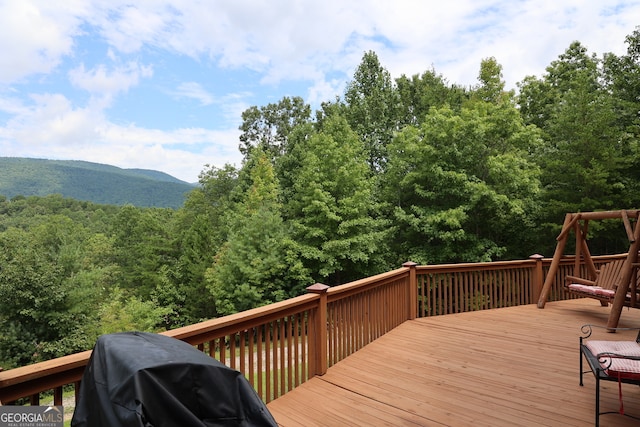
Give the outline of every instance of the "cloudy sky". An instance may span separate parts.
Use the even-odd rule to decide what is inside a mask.
[[[206,165],[239,164],[238,137],[241,112],[253,105],[262,106],[286,96],[300,96],[313,106],[341,95],[366,51],[374,50],[393,78],[421,73],[433,68],[451,83],[475,85],[481,59],[493,56],[502,66],[508,89],[528,75],[542,76],[546,67],[576,39],[599,57],[606,52],[625,54],[625,39],[640,23],[640,0],[451,0],[447,1],[415,0],[321,0],[134,0],[0,0],[0,156],[85,160],[129,168],[143,168],[163,171],[193,183]]]

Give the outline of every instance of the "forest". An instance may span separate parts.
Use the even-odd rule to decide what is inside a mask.
[[[427,264],[522,259],[536,253],[551,257],[565,212],[640,208],[640,28],[626,37],[627,52],[623,55],[590,53],[580,42],[574,42],[538,76],[527,76],[513,88],[505,88],[501,66],[494,57],[480,62],[477,84],[471,87],[456,85],[434,70],[393,79],[374,52],[366,52],[341,96],[323,103],[314,112],[303,98],[286,96],[272,104],[251,107],[243,112],[239,148],[244,158],[241,166],[206,166],[182,207],[175,209],[93,204],[56,195],[0,197],[0,368],[8,369],[91,348],[99,334],[128,330],[159,331],[241,311],[298,295],[314,282],[335,285],[399,267],[406,260]],[[590,247],[594,254],[626,252],[628,243],[618,224],[604,221],[589,228]]]

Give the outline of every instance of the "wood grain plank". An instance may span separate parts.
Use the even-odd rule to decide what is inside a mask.
[[[331,367],[324,376],[313,378],[291,392],[269,403],[268,408],[282,427],[309,426],[383,426],[387,425],[462,426],[576,426],[592,425],[594,418],[595,381],[590,373],[586,374],[584,388],[578,385],[579,358],[578,341],[581,325],[588,323],[606,326],[609,310],[593,300],[576,299],[567,301],[549,302],[543,310],[531,305],[430,317],[408,321]],[[624,411],[640,417],[640,386],[623,385]],[[618,384],[603,382],[601,386],[601,410],[618,411]],[[600,416],[601,426],[636,426],[638,421],[615,414]],[[623,311],[620,327],[640,327],[640,310]],[[599,332],[598,339],[624,340],[635,338],[635,332],[621,332],[614,334]]]

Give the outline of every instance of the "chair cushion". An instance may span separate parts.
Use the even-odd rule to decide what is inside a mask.
[[[596,295],[604,296],[609,298],[613,298],[615,295],[615,291],[610,289],[605,289],[597,287],[599,288],[594,290]]]
[[[628,359],[604,356],[599,359],[600,364],[608,376],[627,379],[640,380],[640,360],[632,360]],[[607,341],[594,340],[585,342],[585,345],[593,355],[597,355],[605,353],[611,353],[623,356],[631,356],[640,357],[640,344],[634,341]]]
[[[605,289],[599,286],[574,283],[568,285],[569,289],[574,291],[601,297],[605,297],[610,299],[614,299],[616,291],[611,289]],[[629,299],[631,298],[631,294],[627,292],[626,298]]]
[[[597,295],[599,291],[604,291],[606,290],[598,286],[587,285],[575,283],[573,283],[568,285],[569,289],[586,293],[591,293],[589,294]]]

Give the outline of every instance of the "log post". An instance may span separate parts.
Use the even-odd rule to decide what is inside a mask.
[[[551,287],[553,283],[566,245],[567,235],[573,225],[578,218],[578,215],[566,214],[561,234],[557,238],[558,241],[552,261],[539,297],[537,306],[541,309],[545,307],[546,301]]]
[[[607,326],[612,333],[612,328],[617,328],[621,314],[632,277],[634,274],[634,265],[637,261],[638,253],[640,246],[640,221],[636,220],[633,238],[625,263],[624,270],[624,274],[616,292],[610,313]]]

